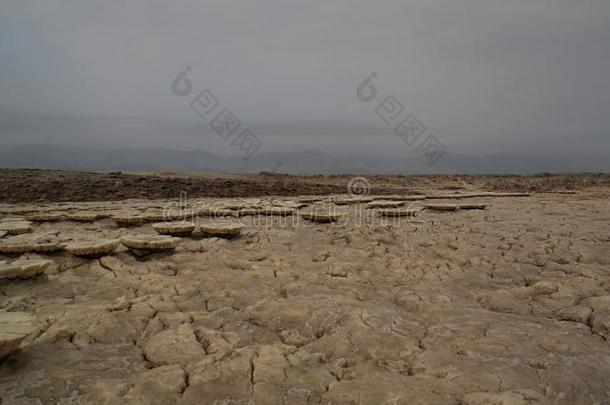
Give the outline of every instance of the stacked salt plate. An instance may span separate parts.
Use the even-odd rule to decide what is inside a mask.
[[[89,257],[100,257],[108,255],[114,251],[120,244],[120,239],[96,239],[94,240],[83,240],[70,243],[65,246],[65,250],[71,254],[76,256]]]
[[[18,235],[32,232],[32,223],[28,221],[23,218],[15,217],[11,217],[0,220],[0,232],[10,235]]]
[[[209,223],[200,225],[199,230],[202,233],[207,236],[221,237],[229,239],[238,236],[241,232],[242,226],[229,223]]]
[[[56,252],[64,249],[64,244],[62,240],[57,237],[57,233],[45,233],[43,234],[24,234],[8,238],[3,238],[0,242],[0,253],[11,254],[17,254],[33,252],[40,253],[47,253]]]
[[[132,235],[126,236],[121,239],[121,243],[137,256],[143,256],[155,252],[171,251],[176,248],[181,239],[179,238],[166,235],[160,235],[141,234],[137,235]]]
[[[0,279],[26,279],[33,278],[43,273],[53,261],[47,260],[20,260],[8,261],[4,260],[0,262]]]
[[[29,313],[21,312],[8,312],[0,311],[0,360],[6,357],[19,349],[20,344],[22,340],[35,330],[35,317]]]
[[[195,229],[196,225],[191,222],[179,222],[171,222],[157,223],[152,225],[153,229],[158,233],[162,235],[187,236],[191,234]]]

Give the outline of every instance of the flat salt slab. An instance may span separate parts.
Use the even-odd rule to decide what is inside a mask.
[[[61,221],[65,219],[65,215],[63,213],[51,212],[37,212],[39,213],[34,213],[26,215],[26,217],[29,221],[38,222],[54,222]]]
[[[129,249],[133,249],[149,251],[162,251],[175,249],[181,239],[175,237],[163,235],[133,235],[129,236],[126,236],[121,239],[121,243]]]
[[[65,219],[68,220],[80,222],[93,222],[100,218],[100,214],[93,212],[76,212],[78,213],[74,213],[66,215]]]
[[[373,201],[373,199],[371,198],[361,198],[356,197],[352,198],[349,198],[337,199],[332,202],[337,205],[346,205],[363,204],[368,203]]]
[[[44,272],[52,262],[48,260],[17,260],[12,262],[4,261],[0,261],[0,279],[27,279],[32,278]]]
[[[236,215],[236,211],[230,209],[225,207],[204,207],[195,212],[197,216],[218,217],[228,217]]]
[[[380,209],[376,211],[380,216],[391,217],[397,217],[414,216],[421,210],[413,209]]]
[[[228,224],[205,224],[199,226],[199,231],[207,235],[212,236],[222,237],[229,238],[234,237],[240,234],[242,227],[238,225]]]
[[[35,318],[33,315],[23,312],[0,312],[0,360],[6,357],[17,350],[22,340],[35,330]]]
[[[429,195],[428,194],[427,199],[464,199],[469,198],[482,197],[493,196],[493,193],[485,192],[482,192],[478,193],[466,193],[462,194],[458,193],[450,194],[445,194]]]
[[[262,210],[258,208],[247,208],[245,209],[241,209],[237,211],[235,211],[235,215],[238,217],[247,216],[258,215],[262,213]]]
[[[456,211],[459,207],[459,205],[453,204],[426,204],[424,208],[437,211]]]
[[[527,192],[495,192],[490,194],[490,196],[495,197],[529,197],[531,194]]]
[[[260,210],[260,214],[264,215],[273,216],[289,216],[293,215],[296,211],[296,210],[292,208],[280,207],[267,207]]]
[[[147,222],[170,221],[179,222],[191,220],[195,213],[192,209],[185,209],[181,211],[177,210],[169,210],[165,212],[160,211],[156,212],[152,212],[144,213],[140,216]]]
[[[164,223],[157,223],[152,225],[153,229],[158,233],[162,235],[190,235],[194,230],[196,226],[194,223],[188,222],[166,222]]]
[[[120,240],[116,239],[111,240],[82,241],[68,244],[65,248],[69,253],[78,256],[100,256],[107,255],[113,252],[120,244]]]
[[[145,216],[138,214],[116,214],[111,217],[113,222],[118,226],[133,226],[143,224],[146,220]]]
[[[336,222],[341,219],[344,215],[333,213],[307,212],[309,213],[301,213],[300,215],[303,219],[314,222],[323,223],[331,223]]]
[[[483,210],[487,208],[489,204],[481,203],[468,203],[464,204],[459,204],[459,209],[472,210]]]
[[[211,216],[214,210],[212,207],[199,207],[195,209],[194,214],[197,216]]]
[[[427,199],[425,195],[387,195],[380,197],[384,200],[389,201],[415,201]]]
[[[212,212],[211,215],[212,216],[223,217],[231,217],[236,215],[236,211],[226,208],[220,208],[222,209],[217,209]]]
[[[260,206],[250,203],[228,203],[224,208],[232,210],[252,209],[256,209],[260,208]]]
[[[317,202],[322,200],[324,198],[318,197],[303,197],[296,200],[300,203],[304,203],[309,204]]]
[[[427,197],[424,195],[407,195],[405,196],[401,196],[397,197],[401,200],[406,201],[414,201],[425,200]]]
[[[368,208],[397,208],[403,205],[404,205],[404,201],[374,201],[369,203],[368,204]]]
[[[2,219],[0,219],[0,224],[10,223],[19,222],[23,222],[27,221],[26,218],[22,217],[6,217]]]
[[[54,252],[63,250],[64,246],[57,238],[47,235],[25,234],[14,237],[2,239],[0,243],[0,253],[4,253],[13,254],[33,252],[44,253]]]
[[[10,235],[18,235],[32,232],[31,222],[27,221],[19,220],[13,221],[6,221],[0,222],[0,231],[3,231]]]
[[[286,201],[284,202],[280,202],[273,205],[275,207],[284,208],[295,209],[299,209],[304,207],[308,205],[307,203],[295,202],[290,201]]]

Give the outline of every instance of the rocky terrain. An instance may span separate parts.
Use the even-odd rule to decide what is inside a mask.
[[[0,404],[339,404],[468,404],[610,404],[610,192],[607,175],[515,177],[453,176],[369,177],[370,189],[358,196],[345,194],[350,177],[234,176],[211,176],[4,171],[0,224],[0,354]],[[26,178],[39,186],[19,190]],[[22,316],[29,326],[15,325],[15,319]]]
[[[278,173],[262,172],[257,175],[239,175],[231,174],[164,172],[158,173],[87,172],[30,169],[0,169],[0,202],[13,203],[33,202],[100,201],[119,201],[132,198],[159,199],[172,199],[184,192],[191,197],[235,197],[321,195],[333,193],[345,193],[352,176],[332,175],[297,176]],[[370,182],[369,192],[375,194],[417,194],[427,190],[476,190],[499,191],[559,191],[610,187],[610,174],[572,174],[556,175],[544,174],[529,176],[506,175],[500,176],[458,175],[367,176]]]

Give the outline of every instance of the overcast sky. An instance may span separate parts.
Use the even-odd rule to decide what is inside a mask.
[[[610,155],[610,0],[469,0],[294,1],[284,0],[152,1],[0,0],[0,145],[27,143],[203,149],[225,156],[233,155],[229,142],[219,137],[189,106],[189,101],[206,88],[263,141],[265,151],[298,151],[315,147],[333,153],[385,154],[395,156],[412,151],[375,113],[376,105],[391,94],[452,152],[460,153],[506,153],[564,155]],[[356,97],[356,87],[373,71],[378,97],[367,104]],[[192,90],[190,95],[181,98],[171,91],[171,82],[189,65]]]

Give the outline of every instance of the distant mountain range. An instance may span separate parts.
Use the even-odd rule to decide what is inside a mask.
[[[99,149],[52,145],[27,145],[0,150],[0,168],[33,168],[90,171],[194,171],[240,173],[255,173],[263,171],[294,174],[411,174],[443,173],[492,174],[510,173],[521,174],[551,172],[610,172],[610,159],[602,157],[553,157],[545,156],[493,155],[470,156],[446,153],[434,166],[429,166],[423,157],[412,158],[346,157],[333,156],[318,150],[311,150],[295,153],[264,153],[256,154],[246,161],[240,158],[223,158],[211,153],[199,150],[189,151],[181,151],[162,149]]]

